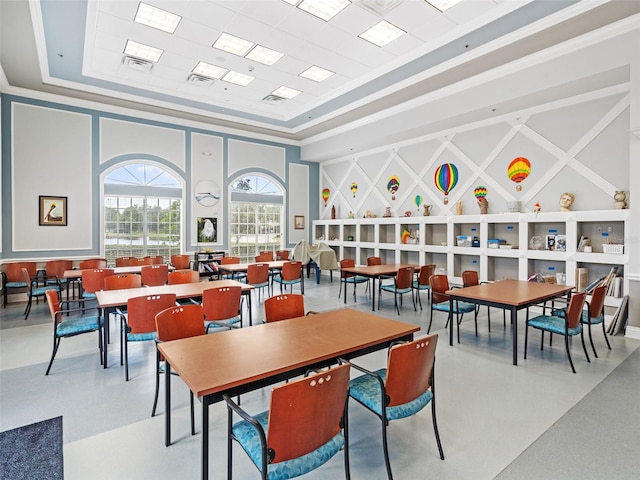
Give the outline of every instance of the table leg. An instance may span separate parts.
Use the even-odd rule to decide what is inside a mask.
[[[165,446],[171,446],[171,377],[171,367],[168,361],[165,358],[165,426]]]
[[[208,466],[209,460],[208,456],[209,450],[209,416],[208,403],[205,398],[202,398],[202,442],[201,463],[202,467],[201,476],[202,480],[208,480]]]
[[[449,330],[449,342],[450,346],[453,346],[453,332],[454,328],[453,321],[453,310],[454,306],[453,305],[454,301],[450,297],[449,304],[448,320]]]
[[[248,305],[249,313],[249,321],[251,327],[252,325],[252,297],[251,292],[249,289],[247,292]]]
[[[304,276],[301,271],[301,294],[304,294]]]
[[[513,349],[513,365],[517,367],[517,340],[518,342],[517,335],[517,310],[515,306],[512,306],[510,310],[511,310],[512,335]]]
[[[372,277],[372,311],[375,311],[375,293],[376,291],[375,284],[376,276]],[[380,282],[380,279],[377,280]]]
[[[103,368],[106,369],[108,365],[108,347],[110,334],[110,330],[109,326],[110,322],[110,316],[113,309],[109,308],[103,308],[101,314],[102,312],[103,324]]]
[[[346,304],[347,295],[347,291],[346,293],[348,283],[346,281],[347,276],[346,278],[345,276],[345,281],[343,282],[342,277],[343,273],[341,271],[341,280],[340,278],[341,283],[345,283],[344,284],[344,304]],[[354,289],[355,287],[355,282],[354,284]],[[342,286],[341,287],[342,289]]]

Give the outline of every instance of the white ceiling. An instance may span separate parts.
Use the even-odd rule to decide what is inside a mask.
[[[571,0],[465,0],[442,14],[423,0],[403,0],[387,12],[375,13],[357,3],[361,1],[384,7],[385,0],[352,0],[352,4],[327,23],[280,0],[145,0],[149,4],[183,16],[173,35],[133,22],[139,0],[46,0],[12,1],[0,0],[2,39],[0,62],[6,76],[5,86],[34,89],[182,118],[282,138],[305,146],[332,136],[339,137],[369,118],[383,118],[403,106],[419,104],[422,99],[489,70],[505,65],[639,12],[639,1]],[[224,31],[286,54],[271,67],[211,47]],[[206,88],[186,81],[190,73],[200,60],[256,77],[246,88],[218,80]],[[123,65],[123,52],[127,39],[163,49],[164,53],[149,72],[135,70]],[[383,18],[408,32],[381,49],[357,36]],[[291,100],[267,103],[262,99],[282,84],[304,92]],[[312,64],[337,72],[321,84],[298,76]],[[355,147],[347,142],[329,155],[340,155]],[[311,159],[322,160],[322,154],[309,151]]]

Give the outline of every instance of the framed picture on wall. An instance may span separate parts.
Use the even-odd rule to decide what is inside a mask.
[[[197,217],[197,232],[198,236],[197,241],[199,243],[217,243],[217,218],[213,217]]]
[[[67,197],[53,196],[39,196],[39,225],[44,226],[67,226]]]
[[[305,227],[305,217],[296,215],[295,217],[294,215],[294,228],[297,229],[304,229]]]

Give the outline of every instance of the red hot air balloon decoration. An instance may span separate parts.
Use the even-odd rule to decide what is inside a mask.
[[[439,166],[436,170],[434,176],[434,182],[436,186],[445,196],[443,200],[443,204],[448,204],[448,198],[447,196],[451,190],[455,187],[458,181],[458,168],[453,164],[447,163]]]
[[[330,195],[330,190],[327,188],[326,188],[322,190],[322,199],[323,197],[325,208]]]
[[[518,157],[513,160],[510,163],[507,170],[507,174],[510,180],[511,180],[517,184],[516,189],[517,191],[521,191],[522,188],[520,184],[523,180],[527,178],[530,173],[531,169],[531,165],[529,160],[523,157]]]
[[[389,192],[390,192],[392,196],[392,200],[395,200],[395,195],[399,188],[400,184],[398,176],[392,175],[389,179],[388,181],[387,188]]]

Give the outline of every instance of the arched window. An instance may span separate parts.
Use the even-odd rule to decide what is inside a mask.
[[[231,220],[230,237],[231,255],[240,257],[242,262],[253,262],[255,255],[262,251],[275,251],[281,249],[283,244],[282,232],[284,232],[283,219],[284,190],[272,179],[264,175],[256,174],[251,174],[240,177],[231,183]]]
[[[171,254],[181,253],[181,223],[182,189],[181,182],[169,172],[155,165],[144,163],[134,163],[119,167],[107,174],[104,180],[104,240],[105,256],[110,264],[115,264],[115,257],[140,257],[162,255],[167,261]]]

